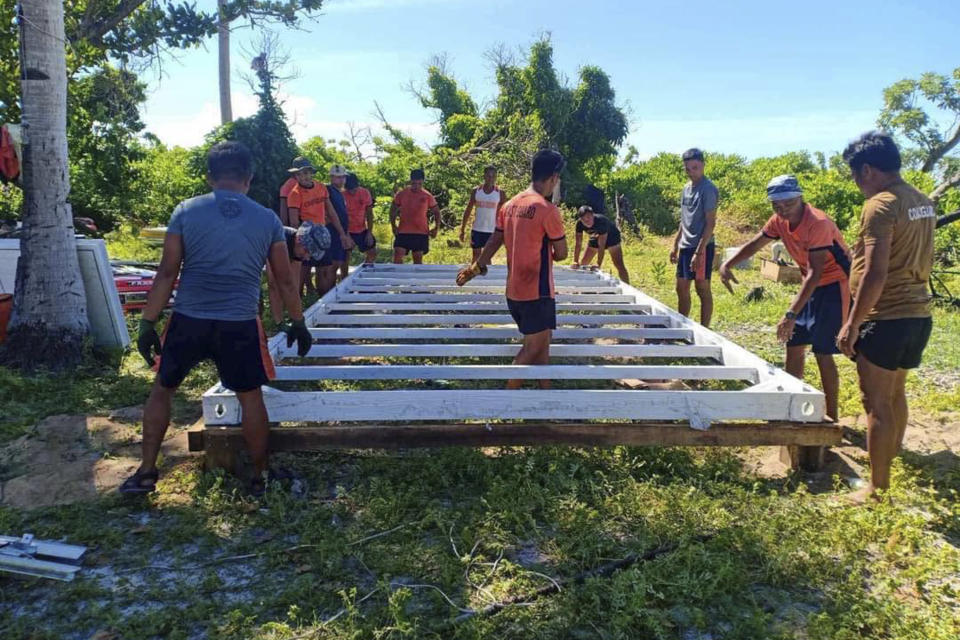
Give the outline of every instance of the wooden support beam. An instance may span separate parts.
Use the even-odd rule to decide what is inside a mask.
[[[466,328],[444,327],[384,327],[380,328],[350,327],[345,328],[324,327],[310,329],[312,338],[322,340],[516,340],[523,336],[515,327],[474,327]],[[554,330],[552,336],[553,340],[590,340],[603,338],[628,341],[633,340],[691,340],[693,333],[688,329],[654,328],[604,328],[574,328]]]
[[[612,380],[628,378],[654,380],[670,379],[689,380],[754,380],[757,376],[756,368],[715,366],[599,365],[344,365],[340,366],[276,366],[276,380],[413,380],[417,379],[480,380],[535,379]]]
[[[386,449],[422,447],[473,446],[527,446],[550,445],[593,446],[725,446],[838,445],[841,441],[841,429],[836,423],[749,423],[717,424],[706,430],[695,430],[685,425],[656,422],[574,424],[520,423],[485,424],[471,423],[400,425],[278,427],[271,429],[269,444],[271,451],[309,451],[335,448]],[[238,427],[206,427],[201,439],[193,439],[189,441],[191,451],[242,450],[245,446],[241,431]]]
[[[313,345],[305,358],[379,357],[508,357],[515,356],[520,350],[522,345],[513,343],[507,344],[391,344],[335,344]],[[721,358],[722,350],[719,346],[680,344],[599,345],[595,344],[553,344],[551,348],[551,357],[569,357],[592,358],[604,357],[627,358],[680,358],[717,359]],[[281,357],[292,357],[296,355],[296,348],[283,345],[279,352]]]
[[[323,326],[336,326],[431,325],[445,326],[454,324],[459,325],[515,325],[515,320],[508,314],[463,314],[455,316],[448,314],[317,314],[308,321],[308,326],[318,327]],[[632,314],[612,315],[557,314],[557,325],[605,326],[618,325],[670,326],[669,318],[663,315]]]

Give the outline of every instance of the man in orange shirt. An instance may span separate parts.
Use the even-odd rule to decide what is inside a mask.
[[[344,197],[349,219],[348,231],[356,246],[361,252],[365,253],[365,263],[372,264],[376,259],[376,242],[373,231],[373,197],[366,188],[360,186],[357,176],[353,173],[348,173],[346,177]],[[349,265],[349,252],[346,260]]]
[[[296,178],[291,176],[284,182],[279,191],[279,216],[282,224],[289,227],[288,200],[287,202],[289,194],[297,182]]]
[[[826,413],[833,421],[838,419],[839,374],[833,357],[840,352],[836,345],[836,338],[847,317],[850,306],[850,293],[848,279],[851,264],[850,253],[836,224],[823,212],[804,202],[801,188],[793,175],[784,175],[771,179],[766,191],[774,212],[760,232],[720,267],[719,274],[724,285],[731,289],[729,282],[737,282],[730,268],[754,255],[770,242],[780,239],[804,276],[801,287],[777,326],[778,340],[786,345],[786,371],[797,378],[803,379],[806,346],[810,345],[817,361],[826,401]]]
[[[552,332],[556,327],[556,309],[553,276],[553,261],[567,258],[567,248],[564,225],[558,208],[547,199],[559,184],[561,172],[565,163],[563,156],[555,151],[547,149],[537,152],[532,161],[532,183],[529,188],[506,202],[498,211],[495,229],[476,262],[458,273],[457,284],[461,286],[477,275],[486,273],[488,264],[502,245],[506,244],[508,269],[506,293],[508,307],[523,337],[523,346],[514,360],[514,364],[548,364]],[[522,380],[509,380],[507,389],[518,389],[522,384]],[[549,388],[550,380],[540,380],[540,388]]]
[[[287,199],[289,222],[291,227],[298,228],[303,219],[317,225],[325,225],[328,219],[339,235],[344,247],[353,247],[352,241],[343,228],[330,200],[327,188],[321,183],[314,180],[315,169],[305,157],[297,157],[289,171],[297,179],[297,184],[290,192]],[[317,289],[322,294],[332,288],[334,283],[330,283],[330,276],[336,277],[336,273],[324,268],[332,264],[329,256],[325,255],[321,261],[307,260],[303,262],[300,289],[302,296],[306,287],[306,293],[314,293]],[[310,279],[310,270],[317,267],[316,290]]]
[[[440,221],[440,212],[435,197],[422,187],[425,177],[423,169],[413,169],[410,175],[410,185],[396,194],[390,209],[390,223],[395,237],[393,263],[401,264],[407,252],[412,252],[414,264],[422,264],[423,257],[429,250],[429,237],[437,237]],[[428,225],[428,213],[433,214],[434,226],[431,230]]]

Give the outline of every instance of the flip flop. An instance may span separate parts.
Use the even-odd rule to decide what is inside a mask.
[[[124,482],[117,490],[122,494],[146,494],[156,491],[156,484],[158,480],[158,473],[155,469],[154,471],[144,473],[138,471],[124,481]],[[148,484],[143,484],[145,480]]]

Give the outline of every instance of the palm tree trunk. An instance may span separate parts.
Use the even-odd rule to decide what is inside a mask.
[[[23,146],[24,213],[13,308],[8,339],[3,348],[2,359],[7,364],[29,369],[43,366],[58,369],[70,366],[81,358],[83,340],[89,333],[85,294],[78,261],[71,208],[67,200],[70,188],[67,159],[66,121],[66,72],[63,3],[59,0],[22,0],[20,20]]]
[[[232,121],[232,110],[230,86],[230,37],[229,24],[224,13],[225,0],[218,0],[219,14],[220,19],[218,27],[219,78],[219,92],[221,119],[221,125]]]

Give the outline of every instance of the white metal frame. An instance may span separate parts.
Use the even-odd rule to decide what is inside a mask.
[[[440,358],[436,364],[319,364],[311,360],[277,366],[278,380],[378,380],[631,379],[744,380],[751,385],[740,391],[592,389],[577,390],[423,389],[371,391],[282,391],[266,386],[264,396],[270,422],[359,422],[547,419],[552,420],[680,420],[699,430],[714,422],[740,420],[816,423],[824,421],[824,394],[636,289],[604,273],[555,266],[554,275],[558,292],[558,324],[551,355],[584,360],[583,364],[521,365],[446,364],[446,358],[482,358],[511,356],[519,349],[520,338],[503,300],[506,266],[492,265],[488,274],[459,289],[453,281],[460,266],[375,264],[357,267],[347,278],[304,313],[314,339],[328,342],[312,346],[307,358],[396,357]],[[218,384],[203,395],[204,422],[208,425],[238,424],[241,409],[235,395]],[[269,341],[268,350],[276,362],[297,357],[282,333]],[[679,364],[659,364],[646,361],[666,358],[710,361]],[[336,344],[351,339],[377,342],[373,344]]]

